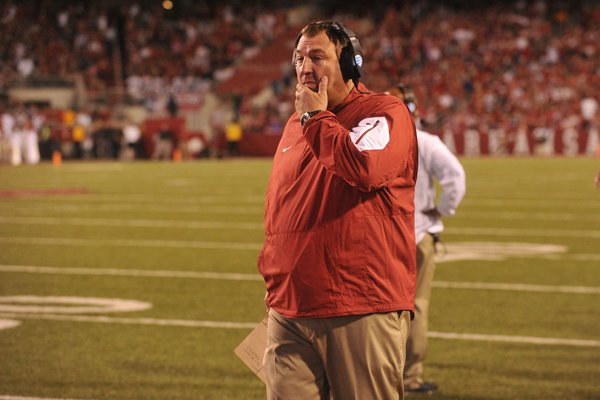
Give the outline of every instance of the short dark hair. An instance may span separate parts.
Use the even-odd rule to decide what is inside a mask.
[[[301,37],[305,35],[311,37],[315,36],[322,31],[325,31],[330,41],[336,46],[340,44],[342,49],[349,44],[349,38],[344,33],[339,26],[334,26],[335,22],[331,21],[317,21],[309,24],[302,29],[298,35],[296,39],[294,49],[296,48]]]

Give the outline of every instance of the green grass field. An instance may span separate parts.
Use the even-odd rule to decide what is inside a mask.
[[[65,163],[58,168],[48,164],[16,167],[0,166],[0,398],[105,399],[265,399],[264,386],[232,352],[264,314],[264,286],[257,272],[256,259],[263,239],[262,224],[263,200],[270,169],[270,159],[168,163]],[[467,173],[467,195],[456,216],[446,221],[447,229],[443,237],[448,249],[438,264],[431,311],[431,334],[426,376],[442,388],[432,399],[600,399],[600,192],[592,183],[600,162],[591,158],[511,159],[462,159]],[[113,299],[134,300],[138,308],[126,309],[129,303]]]

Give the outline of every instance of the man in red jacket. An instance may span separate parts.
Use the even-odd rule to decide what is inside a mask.
[[[266,198],[265,217],[266,241],[259,257],[259,269],[266,283],[269,314],[264,368],[267,378],[267,398],[274,399],[338,399],[403,399],[403,382],[404,346],[397,345],[406,341],[414,298],[415,279],[414,194],[418,160],[415,129],[409,112],[400,100],[392,96],[369,92],[359,81],[362,58],[358,41],[353,32],[336,22],[316,22],[308,25],[298,34],[293,59],[298,82],[296,89],[295,112],[287,122],[275,156]]]

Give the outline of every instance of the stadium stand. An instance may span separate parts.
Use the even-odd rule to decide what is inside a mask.
[[[412,85],[421,101],[421,114],[428,129],[441,135],[449,146],[458,154],[598,154],[600,71],[600,7],[596,1],[571,1],[548,0],[503,2],[493,1],[477,6],[465,1],[372,4],[356,1],[308,2],[300,8],[289,2],[210,2],[176,1],[172,10],[162,8],[159,1],[139,0],[130,2],[36,1],[10,1],[0,4],[0,57],[0,93],[6,113],[21,103],[42,107],[53,141],[65,157],[103,156],[95,150],[77,152],[73,132],[80,124],[68,119],[69,112],[89,113],[91,121],[79,141],[95,147],[97,130],[108,124],[117,131],[132,121],[142,127],[156,126],[155,120],[170,119],[178,127],[176,138],[185,147],[188,140],[195,139],[196,151],[184,154],[222,155],[223,128],[229,120],[240,118],[243,129],[241,155],[271,155],[284,124],[293,109],[294,80],[288,65],[293,39],[300,25],[311,19],[338,18],[358,32],[367,58],[364,81],[371,90],[381,91],[400,80]],[[146,151],[137,155],[148,157],[155,131],[143,132]],[[207,151],[197,151],[198,140]]]

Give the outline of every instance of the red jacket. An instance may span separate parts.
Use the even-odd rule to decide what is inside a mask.
[[[267,305],[286,317],[318,317],[350,315],[413,309],[416,262],[414,227],[414,190],[418,161],[415,129],[409,112],[402,102],[393,96],[371,93],[360,93],[354,89],[343,103],[332,110],[322,112],[313,117],[302,128],[296,113],[288,120],[275,156],[267,192],[265,211],[265,243],[259,257],[259,270],[265,279],[267,290]]]

